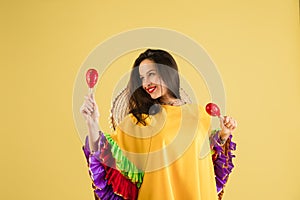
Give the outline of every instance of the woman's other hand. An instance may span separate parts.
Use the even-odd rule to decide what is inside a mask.
[[[237,127],[237,123],[235,119],[229,116],[223,116],[225,117],[220,117],[220,126],[221,130],[219,134],[221,141],[227,142],[226,141],[228,138],[236,128]]]

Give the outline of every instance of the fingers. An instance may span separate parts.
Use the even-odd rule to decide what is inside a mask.
[[[95,109],[95,105],[94,102],[90,96],[86,96],[83,98],[85,98],[84,102],[80,109],[80,111],[82,114],[91,115],[92,115]]]
[[[92,102],[94,110],[98,110],[98,107],[96,102],[95,99],[94,92],[93,94],[92,92],[90,101]]]
[[[85,97],[84,105],[92,112],[93,112],[94,108],[94,103],[92,99],[90,97],[86,96]]]
[[[85,115],[91,115],[92,113],[91,109],[89,108],[84,104],[83,104],[80,109],[80,112]]]
[[[230,130],[232,131],[236,129],[237,125],[237,124],[236,120],[229,116],[224,116],[223,123],[224,127],[225,127]]]
[[[95,119],[99,118],[100,114],[99,115],[98,107],[95,100],[94,95],[95,94],[91,93],[85,96],[84,95],[84,100],[85,99],[81,107],[80,106],[80,111],[86,120],[89,116],[90,117],[95,120]]]

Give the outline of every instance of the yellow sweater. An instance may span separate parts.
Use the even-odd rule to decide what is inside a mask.
[[[117,143],[127,157],[139,168],[145,171],[144,179],[140,189],[138,199],[143,200],[217,200],[216,186],[212,159],[209,150],[208,134],[210,127],[210,117],[203,109],[195,105],[187,104],[182,106],[173,106],[163,105],[161,112],[146,119],[147,126],[136,125],[136,119],[131,115],[125,118],[114,133],[111,136]]]

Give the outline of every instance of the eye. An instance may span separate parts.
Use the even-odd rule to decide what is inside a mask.
[[[149,75],[150,76],[154,76],[156,74],[154,72],[150,72]]]
[[[140,77],[140,80],[143,81],[144,77]]]

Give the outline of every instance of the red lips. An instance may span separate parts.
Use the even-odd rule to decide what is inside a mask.
[[[156,86],[150,86],[152,87],[147,87],[146,90],[149,94],[153,93],[156,89]]]

